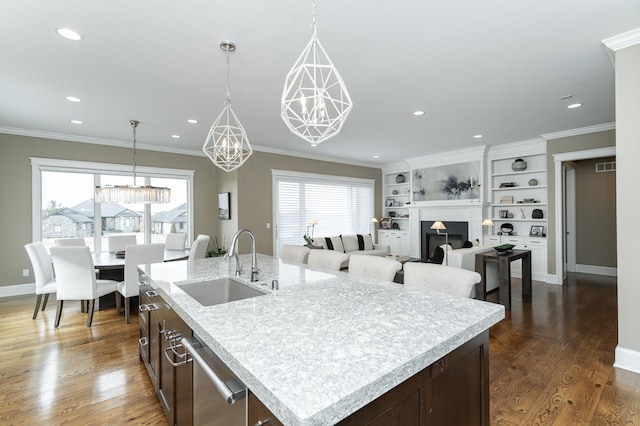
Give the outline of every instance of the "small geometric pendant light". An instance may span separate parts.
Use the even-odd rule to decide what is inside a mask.
[[[313,36],[294,65],[287,75],[282,95],[281,106],[281,116],[285,123],[292,132],[316,146],[320,143],[339,133],[352,107],[351,98],[340,75],[317,38],[316,9],[316,1],[313,0]]]
[[[253,152],[244,128],[238,119],[231,106],[229,78],[229,53],[235,51],[236,47],[234,43],[229,41],[224,41],[220,43],[220,48],[227,53],[227,89],[224,108],[211,127],[208,135],[203,147],[204,152],[216,166],[228,172],[239,168],[250,157]]]

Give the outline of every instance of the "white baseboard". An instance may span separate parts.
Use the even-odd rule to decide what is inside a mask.
[[[617,277],[617,268],[600,266],[586,265],[576,264],[576,272],[581,273],[586,273],[591,274],[608,276]]]
[[[614,367],[624,369],[636,373],[640,373],[640,352],[635,351],[627,349],[617,346],[615,350],[615,358]]]
[[[21,284],[5,286],[0,286],[0,297],[7,297],[21,295],[31,294],[35,294],[35,283],[31,283],[27,284]]]

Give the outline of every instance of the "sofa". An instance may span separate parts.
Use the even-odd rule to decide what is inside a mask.
[[[448,266],[457,267],[471,271],[475,271],[475,254],[484,252],[494,250],[494,245],[486,245],[482,246],[476,246],[468,248],[462,248],[448,251]],[[499,287],[497,264],[491,263],[487,263],[486,268],[486,288],[488,292]]]
[[[349,256],[353,254],[377,256],[384,257],[390,253],[390,247],[373,243],[371,235],[367,234],[356,234],[354,235],[343,235],[327,237],[319,237],[313,239],[313,245],[321,247],[327,250],[333,250],[347,254]],[[348,260],[341,266],[344,268],[348,266]]]

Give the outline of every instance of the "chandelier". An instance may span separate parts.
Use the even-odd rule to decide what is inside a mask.
[[[236,46],[233,42],[227,41],[220,42],[220,48],[227,53],[226,65],[227,69],[226,91],[225,106],[211,127],[203,148],[204,152],[216,166],[228,172],[236,169],[243,165],[253,152],[244,128],[238,119],[231,106],[230,90],[229,63],[229,53],[236,50]]]
[[[316,1],[313,0],[313,19],[312,23],[313,33],[311,39],[286,77],[281,103],[281,116],[285,123],[292,132],[315,146],[339,133],[352,107],[351,98],[341,77],[317,37],[316,10]]]
[[[100,186],[95,188],[95,201],[99,203],[105,202],[123,204],[167,203],[170,203],[170,189],[165,187],[156,187],[148,185],[140,186],[136,185],[136,129],[139,122],[135,120],[129,120],[133,130],[133,185],[108,185]]]

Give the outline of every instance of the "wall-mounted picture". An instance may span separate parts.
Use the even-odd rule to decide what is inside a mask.
[[[479,161],[470,161],[470,162],[418,169],[414,170],[412,179],[413,185],[413,201],[419,201],[445,200],[458,199],[478,199],[480,194],[479,189]]]
[[[531,225],[530,236],[533,237],[543,237],[545,236],[544,231],[544,226],[538,225],[533,225],[532,227]]]
[[[230,211],[230,192],[227,192],[218,194],[218,213],[219,219],[224,220],[228,220],[231,218]]]
[[[393,199],[387,199],[385,205],[387,207],[393,207],[394,205],[395,200]]]

